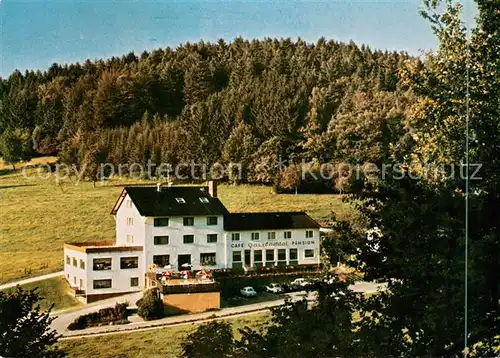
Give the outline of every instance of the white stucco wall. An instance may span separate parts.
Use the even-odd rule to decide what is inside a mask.
[[[223,220],[223,216],[219,214],[217,221],[217,225],[207,225],[207,216],[194,216],[194,226],[184,226],[183,221],[183,217],[174,216],[169,218],[169,226],[163,227],[154,227],[154,217],[148,217],[145,224],[146,230],[146,244],[145,246],[146,270],[148,265],[153,263],[153,255],[170,255],[170,263],[174,269],[177,269],[178,261],[178,255],[191,254],[191,260],[192,268],[196,270],[203,268],[222,268],[226,267],[226,252],[224,239]],[[216,253],[216,266],[202,266],[200,263],[200,253]],[[154,245],[154,236],[169,236],[169,245]],[[183,244],[183,235],[194,235],[194,244]],[[217,243],[207,243],[207,234],[218,234]]]
[[[116,214],[116,245],[141,246],[145,245],[145,218],[141,216],[128,194],[125,197]],[[127,235],[133,235],[134,237],[133,242],[127,242]],[[133,225],[129,225],[127,222],[127,218],[133,218]],[[132,207],[128,207],[127,202],[131,203]]]
[[[87,257],[85,253],[80,251],[64,248],[64,269],[65,277],[70,285],[71,287],[86,290],[87,286],[87,269],[88,265],[87,261]],[[85,269],[82,269],[80,265],[80,259],[85,263]],[[73,264],[73,259],[77,259],[76,268]],[[70,257],[70,262],[68,265],[65,258]]]
[[[88,287],[86,291],[87,294],[104,294],[122,292],[129,292],[142,290],[144,286],[144,271],[143,269],[144,255],[143,251],[122,251],[118,252],[110,252],[88,253],[87,256],[88,263],[87,267]],[[112,270],[93,270],[93,262],[94,258],[112,258]],[[132,269],[120,269],[120,257],[138,257],[138,268]],[[93,289],[93,280],[110,279],[112,280],[112,288]],[[138,277],[139,281],[139,285],[136,287],[132,287],[129,280],[133,277]]]
[[[251,266],[254,265],[254,259],[253,250],[262,250],[262,261],[266,263],[266,255],[265,250],[274,250],[274,262],[277,263],[278,259],[278,249],[286,249],[286,261],[289,265],[289,249],[297,249],[297,254],[298,264],[315,264],[319,263],[319,254],[320,240],[319,229],[294,229],[292,230],[273,230],[276,234],[276,239],[268,239],[268,230],[239,231],[240,237],[240,241],[232,241],[232,232],[225,232],[228,248],[227,252],[228,258],[228,267],[232,267],[233,263],[232,258],[233,256],[232,251],[241,251],[242,263],[245,259],[244,250],[251,250]],[[305,258],[305,249],[313,249],[315,254],[313,258]],[[292,238],[284,239],[284,231],[292,231]],[[259,233],[259,240],[255,241],[251,239],[253,231]],[[313,230],[313,238],[306,238],[306,230]]]

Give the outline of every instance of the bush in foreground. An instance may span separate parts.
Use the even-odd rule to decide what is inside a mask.
[[[137,312],[139,316],[146,320],[158,319],[164,316],[164,310],[163,303],[160,299],[158,289],[154,288],[145,292],[142,298],[137,301],[138,310]]]
[[[67,326],[69,330],[71,330],[86,329],[84,328],[96,326],[103,324],[121,324],[128,323],[127,319],[128,315],[127,306],[128,308],[128,302],[123,303],[117,303],[114,307],[104,308],[96,312],[80,316]]]
[[[5,357],[61,357],[65,354],[55,346],[58,337],[55,331],[50,329],[50,324],[54,319],[49,316],[51,308],[46,312],[40,312],[39,302],[41,298],[37,292],[37,288],[30,290],[24,290],[19,286],[12,292],[0,292],[0,356]]]
[[[212,321],[212,322],[199,326],[196,331],[192,332],[182,344],[182,357],[232,357],[235,351],[232,326],[228,323],[223,321]]]

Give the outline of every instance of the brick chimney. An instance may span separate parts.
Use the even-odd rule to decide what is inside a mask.
[[[208,181],[208,187],[209,193],[213,198],[217,198],[217,182],[213,180],[209,180],[211,181]]]

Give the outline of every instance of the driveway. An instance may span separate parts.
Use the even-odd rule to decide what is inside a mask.
[[[64,271],[60,271],[54,273],[38,276],[8,283],[6,284],[0,285],[0,290],[4,290],[5,289],[14,287],[18,285],[23,285],[36,282],[45,280],[57,277],[62,276],[64,275]]]
[[[276,300],[234,307],[226,308],[216,311],[205,312],[196,314],[191,314],[168,317],[159,320],[135,322],[123,325],[114,325],[89,328],[84,330],[70,331],[65,327],[75,319],[81,315],[97,311],[102,308],[110,307],[114,306],[117,302],[123,302],[128,301],[132,306],[143,295],[139,292],[97,302],[81,307],[53,313],[52,315],[57,317],[50,326],[65,337],[74,337],[88,335],[97,335],[110,334],[136,330],[145,330],[174,325],[186,324],[198,321],[209,320],[215,318],[247,314],[254,312],[266,310],[283,304],[286,298],[280,298]],[[366,282],[358,282],[348,288],[356,292],[372,293],[386,288],[386,284],[381,284]],[[316,293],[309,293],[308,295],[303,291],[286,294],[293,302],[299,300],[307,296],[308,301],[314,301],[316,297]]]
[[[130,306],[134,307],[137,300],[142,297],[142,292],[138,292],[134,293],[128,294],[125,295],[103,300],[82,306],[51,313],[50,315],[57,318],[51,323],[51,328],[55,329],[59,333],[63,333],[67,331],[67,326],[77,318],[82,315],[98,311],[103,308],[112,307],[116,305],[116,303],[129,302]]]

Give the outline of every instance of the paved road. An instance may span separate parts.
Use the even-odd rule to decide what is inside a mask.
[[[142,297],[142,292],[138,292],[99,301],[81,306],[75,307],[60,311],[51,313],[56,319],[52,322],[51,327],[59,333],[63,334],[67,331],[66,327],[79,316],[97,311],[103,308],[112,307],[117,303],[129,302],[129,307],[136,307],[135,304],[138,299]]]
[[[102,308],[114,306],[117,302],[123,302],[127,301],[133,304],[141,297],[142,293],[139,292],[93,303],[82,308],[80,307],[58,312],[53,314],[57,318],[52,322],[51,327],[64,336],[70,338],[85,335],[100,335],[120,333],[126,331],[146,330],[158,328],[165,326],[171,326],[187,324],[194,322],[202,322],[217,317],[235,316],[248,314],[269,309],[284,304],[285,298],[241,306],[226,308],[216,311],[170,317],[152,321],[135,322],[124,325],[108,326],[96,327],[83,330],[73,331],[68,331],[65,327],[80,315],[94,312]],[[379,289],[385,289],[386,285],[367,282],[359,282],[349,287],[354,291],[359,292],[370,293],[375,292]],[[305,292],[295,292],[285,295],[295,301],[301,299],[306,296]],[[315,293],[311,293],[306,297],[310,300],[315,300]]]
[[[32,283],[49,279],[57,277],[62,276],[64,275],[64,271],[60,271],[53,273],[34,277],[17,281],[1,285],[0,286],[0,290],[3,290],[9,288],[14,287],[17,285],[22,285]]]
[[[285,298],[281,298],[277,300],[221,309],[222,310],[168,317],[159,320],[136,322],[123,325],[95,327],[83,330],[72,331],[68,331],[65,326],[60,324],[67,319],[60,316],[53,322],[52,327],[56,329],[61,334],[66,338],[74,337],[74,338],[86,335],[105,335],[122,333],[128,331],[138,331],[154,329],[169,326],[174,326],[188,324],[195,322],[201,322],[215,318],[231,316],[231,317],[253,313],[266,310],[281,305],[285,302]],[[287,295],[293,301],[299,300],[306,296],[305,292],[296,292]],[[308,300],[314,301],[316,295],[310,292]],[[81,312],[74,312],[77,317]],[[95,308],[89,311],[95,311]]]

